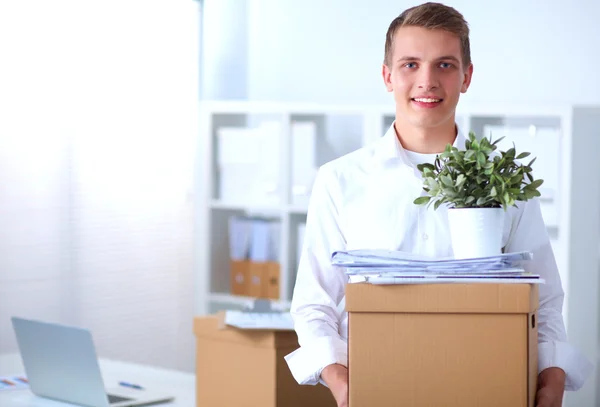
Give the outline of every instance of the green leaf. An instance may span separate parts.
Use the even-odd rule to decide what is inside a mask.
[[[423,197],[419,197],[414,200],[414,204],[417,205],[421,205],[426,204],[430,201],[431,197],[427,196],[421,196]]]
[[[445,195],[450,198],[454,198],[458,196],[457,192],[452,188],[448,187],[449,188],[443,188],[442,190]]]
[[[490,192],[490,196],[492,197],[496,197],[497,195],[497,191],[495,187],[492,187]]]
[[[504,136],[502,137],[501,137],[493,142],[492,145],[496,145],[502,140],[506,137]]]
[[[527,185],[532,189],[537,188],[542,185],[544,181],[542,179],[538,179],[534,181]]]
[[[447,175],[442,175],[441,178],[442,183],[447,186],[454,186],[454,184],[451,177]]]
[[[522,182],[522,175],[515,175],[508,180],[508,184],[511,185],[520,185]]]
[[[437,210],[439,207],[443,202],[440,200],[436,202],[435,202],[434,206],[434,210]]]
[[[524,152],[520,154],[515,158],[517,159],[521,159],[529,156],[531,154],[528,152]]]
[[[483,152],[479,151],[478,153],[477,151],[477,162],[480,166],[484,166],[486,161],[486,160],[485,156]]]
[[[422,172],[426,170],[426,169],[432,171],[436,168],[432,165],[433,164],[427,163],[417,164],[417,169],[418,169]]]
[[[456,183],[455,182],[456,187],[459,187],[463,185],[466,180],[466,178],[464,174],[459,174],[457,178]]]

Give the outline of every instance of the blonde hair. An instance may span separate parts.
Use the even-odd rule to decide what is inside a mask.
[[[386,36],[384,63],[391,68],[392,62],[393,44],[394,36],[399,28],[407,26],[415,26],[433,30],[436,29],[447,31],[457,36],[460,41],[462,53],[462,62],[465,68],[471,65],[470,45],[469,36],[469,26],[462,14],[453,8],[439,3],[429,2],[407,9],[390,23]]]

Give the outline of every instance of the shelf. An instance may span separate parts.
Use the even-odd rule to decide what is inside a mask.
[[[306,215],[308,211],[308,206],[306,205],[290,205],[286,209],[288,213],[293,214]]]
[[[247,205],[240,203],[233,203],[225,202],[217,200],[213,200],[210,204],[211,209],[216,209],[234,211],[260,212],[282,212],[283,208],[279,206],[267,205]]]
[[[214,209],[232,211],[258,212],[286,213],[300,215],[306,215],[308,210],[308,205],[302,205],[272,206],[268,205],[246,205],[239,203],[229,203],[216,200],[210,202],[210,208]]]
[[[213,114],[298,114],[302,115],[306,114],[313,115],[343,114],[354,115],[364,115],[366,111],[375,111],[381,113],[395,114],[394,108],[387,105],[378,106],[376,105],[325,105],[314,103],[282,103],[278,102],[246,101],[204,101],[200,104],[202,109]]]
[[[247,307],[251,307],[254,302],[257,298],[242,296],[234,295],[227,293],[210,293],[209,296],[210,301],[215,302],[234,304],[240,306]],[[272,308],[276,310],[288,310],[290,306],[290,302],[288,301],[272,300]]]

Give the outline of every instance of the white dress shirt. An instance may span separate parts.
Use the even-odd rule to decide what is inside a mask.
[[[285,357],[295,379],[301,384],[318,384],[322,368],[334,363],[347,366],[347,353],[348,317],[344,309],[347,278],[342,269],[331,266],[331,254],[338,250],[369,249],[397,250],[435,257],[453,256],[446,209],[443,205],[436,210],[412,202],[423,193],[422,177],[414,164],[415,160],[433,158],[412,154],[404,150],[398,140],[393,125],[381,139],[368,146],[323,165],[318,172],[309,203],[305,235],[291,308],[300,348]],[[582,354],[567,341],[562,314],[564,294],[552,249],[537,199],[524,202],[517,202],[518,207],[510,207],[506,213],[502,242],[505,252],[533,251],[533,260],[525,267],[530,271],[541,275],[546,281],[539,288],[538,362],[540,371],[549,367],[561,367],[566,373],[566,390],[578,390],[582,385],[594,366]],[[455,147],[464,148],[465,138],[459,131],[454,143]]]

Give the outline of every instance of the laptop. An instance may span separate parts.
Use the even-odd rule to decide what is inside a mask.
[[[88,330],[80,328],[13,317],[12,322],[26,374],[32,392],[38,396],[88,407],[121,407],[140,406],[171,401],[175,398],[167,395],[154,394],[148,391],[131,388],[121,388],[105,389],[91,334]]]

